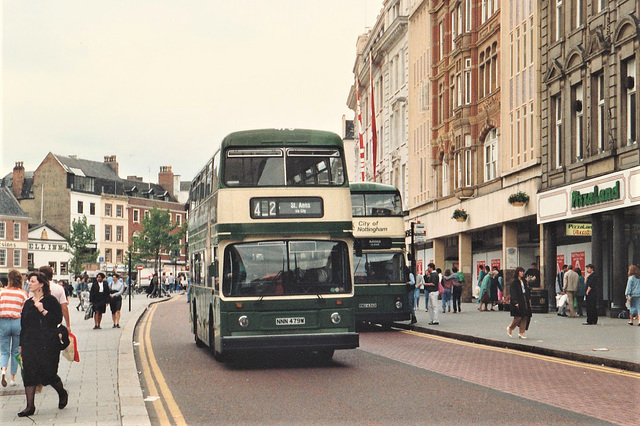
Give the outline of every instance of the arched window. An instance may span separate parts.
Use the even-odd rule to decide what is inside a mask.
[[[494,127],[487,135],[485,139],[484,148],[484,170],[485,170],[484,174],[485,182],[495,179],[497,176],[497,147],[498,141],[497,132]]]

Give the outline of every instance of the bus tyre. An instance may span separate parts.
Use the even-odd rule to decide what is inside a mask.
[[[334,353],[334,349],[319,349],[317,352],[318,359],[321,361],[326,362],[330,361],[333,357]]]
[[[209,337],[210,349],[213,354],[215,360],[219,362],[225,362],[227,359],[226,355],[216,350],[215,339],[215,333],[213,319],[213,315],[210,311],[209,322]]]
[[[195,303],[192,305],[193,313],[193,328],[195,340],[195,343],[197,347],[202,348],[206,346],[204,342],[198,337],[197,324],[196,308]]]

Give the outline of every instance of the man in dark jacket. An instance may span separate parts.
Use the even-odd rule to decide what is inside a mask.
[[[431,321],[428,325],[435,325],[439,324],[438,317],[438,311],[439,277],[434,263],[428,263],[427,272],[424,277],[424,282],[425,294],[427,302],[427,307]]]
[[[597,324],[598,319],[597,304],[597,294],[598,290],[597,281],[598,278],[594,270],[593,264],[587,264],[586,267],[587,274],[586,283],[586,301],[587,321],[582,325],[593,325]]]

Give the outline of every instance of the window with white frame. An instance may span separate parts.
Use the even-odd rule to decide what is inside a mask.
[[[583,15],[584,0],[575,0],[574,9],[574,28],[577,28],[581,26],[584,18]]]
[[[442,196],[444,197],[449,195],[449,168],[446,159],[443,159],[442,166]]]
[[[6,222],[0,222],[0,239],[6,239]]]
[[[455,50],[456,25],[457,23],[456,15],[455,11],[451,13],[451,26],[452,30],[451,39],[451,51]]]
[[[562,35],[562,8],[563,0],[555,0],[556,2],[554,22],[555,26],[555,41],[560,40],[560,39]]]
[[[459,189],[462,185],[463,174],[461,157],[462,157],[460,152],[456,153],[455,162],[456,176],[455,187]]]
[[[605,142],[605,122],[605,94],[604,77],[604,73],[600,73],[599,75],[595,77],[597,82],[597,137],[598,152],[604,152]]]
[[[21,236],[21,227],[20,223],[14,222],[14,240],[20,240]]]
[[[139,223],[140,221],[140,213],[139,209],[133,209],[133,222],[135,223]]]
[[[60,274],[63,275],[67,275],[68,273],[68,262],[60,262]]]
[[[485,175],[485,182],[495,179],[497,176],[497,146],[498,142],[497,133],[494,127],[488,134],[485,140],[484,147]]]
[[[123,240],[124,230],[123,226],[117,226],[116,229],[116,241],[118,242],[122,242]]]
[[[445,59],[444,58],[444,23],[442,20],[439,24],[439,60]]]
[[[116,263],[123,263],[124,253],[125,252],[121,249],[117,249],[116,252]]]
[[[456,95],[455,100],[456,98],[456,105],[454,106],[461,106],[463,101],[462,96],[463,98],[462,81],[462,77],[460,73],[456,73]]]
[[[149,218],[150,216],[150,212],[149,210],[145,210],[144,212],[144,216],[145,218]]]
[[[0,248],[0,266],[6,267],[7,265],[7,249],[3,248]]]
[[[107,263],[111,263],[112,261],[112,249],[108,248],[106,249],[105,250],[105,262]]]
[[[118,218],[122,218],[123,216],[123,209],[124,211],[123,205],[116,205],[116,217]]]
[[[574,145],[575,161],[581,161],[583,157],[583,151],[582,147],[583,141],[583,115],[584,111],[583,100],[583,88],[582,84],[578,84],[573,87],[573,94],[574,98],[573,109],[574,133]]]
[[[636,69],[635,60],[632,59],[625,62],[625,71],[626,105],[626,141],[629,146],[637,143],[637,136],[636,132],[637,124],[637,117],[636,110],[637,112],[636,97]]]
[[[562,160],[561,154],[562,148],[562,113],[561,96],[559,95],[552,99],[554,115],[554,129],[553,133],[554,149],[554,162],[555,168],[561,168],[562,166],[561,160]]]
[[[472,154],[470,149],[466,149],[468,150],[465,150],[465,159],[464,172],[465,186],[469,188],[472,184]]]
[[[465,29],[466,33],[471,31],[472,19],[472,1],[474,0],[466,0],[465,9]]]
[[[13,252],[13,267],[21,267],[22,261],[22,250],[20,249],[14,249]]]
[[[607,1],[608,0],[595,0],[596,8],[596,12],[601,12],[606,7]]]
[[[110,225],[105,225],[105,241],[112,241],[112,226]]]
[[[112,204],[105,204],[105,216],[110,217],[112,216]]]
[[[471,83],[472,79],[471,78],[472,74],[471,73],[471,58],[465,58],[465,64],[464,77],[465,83],[464,104],[471,104],[471,92],[472,88]]]

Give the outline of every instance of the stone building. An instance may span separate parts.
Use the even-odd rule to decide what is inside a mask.
[[[0,277],[6,277],[10,270],[15,269],[22,273],[27,273],[28,257],[28,229],[29,217],[23,210],[10,189],[4,186],[0,186]],[[19,162],[19,167],[23,166]]]
[[[48,224],[62,235],[68,234],[73,221],[85,217],[89,226],[94,230],[95,242],[98,252],[98,263],[95,267],[105,271],[124,271],[126,262],[125,256],[135,228],[132,224],[140,223],[141,214],[155,206],[171,211],[172,219],[182,224],[186,222],[186,205],[172,194],[184,195],[189,190],[184,190],[178,176],[174,176],[170,166],[160,167],[159,179],[164,185],[143,182],[141,178],[131,176],[124,180],[118,176],[119,166],[115,155],[105,156],[103,162],[99,162],[49,153],[34,172],[25,172],[22,163],[17,163],[12,173],[3,178],[3,184],[9,186],[17,196],[21,206],[28,214],[31,225]],[[163,263],[170,262],[172,258],[168,255],[163,257]],[[184,264],[184,248],[180,257]],[[137,219],[128,215],[137,213]]]
[[[356,49],[356,58],[353,71],[359,82],[359,87],[352,86],[346,103],[356,114],[355,119],[357,124],[356,104],[358,91],[360,95],[365,144],[365,180],[379,182],[392,185],[399,189],[405,199],[408,194],[408,41],[408,11],[406,2],[401,0],[385,0],[380,14],[373,28],[366,34],[358,38]],[[374,128],[371,113],[372,99],[375,109],[375,132],[377,139],[375,147],[373,143]],[[373,98],[370,82],[373,81]]]
[[[510,2],[459,0],[411,1],[409,20],[410,142],[411,162],[409,197],[410,221],[424,223],[428,242],[416,246],[416,269],[420,271],[428,261],[443,269],[456,266],[465,273],[466,284],[464,296],[468,301],[480,266],[495,266],[504,271],[505,279],[510,279],[512,270],[519,265],[527,267],[539,257],[539,233],[534,202],[515,208],[507,201],[511,195],[522,191],[533,199],[539,188],[540,158],[538,138],[539,108],[536,99],[538,56],[523,53],[537,48],[537,1]],[[465,220],[453,220],[456,211],[464,212]]]
[[[639,36],[639,3],[634,0],[582,0],[574,2],[550,0],[540,2],[541,108],[541,127],[542,187],[538,199],[538,221],[543,227],[543,247],[545,283],[551,287],[559,264],[570,263],[583,269],[585,264],[593,263],[602,281],[600,312],[608,308],[613,316],[624,306],[624,294],[628,265],[640,263],[640,172],[637,128],[639,123],[637,88],[640,47]]]

